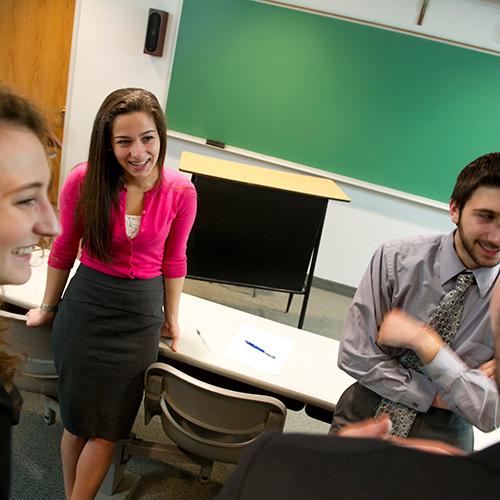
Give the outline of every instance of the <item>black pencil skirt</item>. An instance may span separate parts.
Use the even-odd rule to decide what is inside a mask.
[[[101,273],[81,264],[64,294],[53,324],[53,343],[56,368],[59,376],[58,391],[63,425],[72,434],[84,437],[97,437],[113,441],[126,438],[130,432],[143,396],[144,374],[148,366],[157,359],[160,330],[164,320],[163,309],[163,278],[159,277],[145,280],[120,278]]]

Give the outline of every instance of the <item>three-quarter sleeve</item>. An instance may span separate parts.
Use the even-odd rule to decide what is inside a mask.
[[[85,173],[86,164],[78,164],[69,174],[64,184],[60,194],[59,206],[62,231],[60,235],[55,239],[49,256],[48,265],[57,269],[71,269],[78,253],[79,245],[82,235],[82,224],[76,222],[75,213],[78,202],[80,198],[81,190]]]
[[[188,238],[195,219],[197,207],[197,197],[194,185],[190,184],[180,189],[176,210],[176,214],[171,226],[166,242],[162,266],[162,273],[165,278],[178,278],[187,275],[187,261],[186,250]]]

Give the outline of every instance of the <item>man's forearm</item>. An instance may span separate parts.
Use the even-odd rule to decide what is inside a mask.
[[[402,311],[396,309],[389,312],[385,317],[380,327],[377,342],[379,345],[383,345],[391,347],[410,349],[416,353],[424,365],[430,363],[434,358],[444,343],[440,336],[432,329]]]
[[[435,331],[427,327],[422,327],[417,338],[415,340],[414,344],[409,346],[410,349],[414,350],[419,357],[423,365],[427,365],[434,359],[440,348],[444,345],[443,341]]]

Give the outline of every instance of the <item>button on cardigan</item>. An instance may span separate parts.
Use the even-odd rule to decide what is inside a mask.
[[[153,188],[145,193],[140,228],[137,236],[130,240],[126,233],[126,187],[119,192],[119,209],[112,209],[112,220],[111,224],[112,238],[111,263],[105,263],[91,255],[84,245],[80,259],[83,264],[94,269],[107,274],[120,277],[146,279],[161,276],[168,278],[184,277],[187,272],[186,244],[195,218],[197,202],[195,189],[192,183],[180,173],[163,168],[161,181]],[[60,215],[62,232],[55,240],[50,254],[48,264],[55,269],[71,269],[76,258],[82,234],[82,224],[75,221],[75,212],[79,199],[87,167],[86,163],[81,163],[71,171],[61,191],[60,200]]]

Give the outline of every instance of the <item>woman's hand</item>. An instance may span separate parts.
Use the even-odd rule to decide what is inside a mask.
[[[27,317],[26,323],[28,327],[35,327],[51,323],[55,315],[55,312],[50,312],[44,311],[39,308],[35,308],[28,311],[26,315]]]
[[[177,322],[167,322],[162,326],[160,334],[162,338],[171,338],[172,340],[171,348],[173,351],[177,351],[177,343],[180,337],[180,330],[179,326]]]

